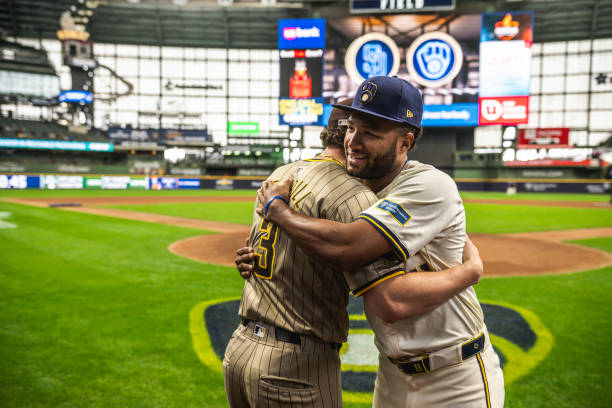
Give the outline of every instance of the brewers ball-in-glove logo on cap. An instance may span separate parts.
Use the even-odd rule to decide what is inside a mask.
[[[375,95],[378,87],[375,83],[368,81],[366,81],[361,87],[360,100],[361,104],[367,104],[371,102]]]
[[[351,106],[347,106],[334,103],[333,107],[352,112],[358,112],[399,123],[406,123],[416,128],[420,128],[422,119],[423,109],[423,103],[421,94],[419,90],[405,80],[397,77],[379,76],[368,79],[361,83],[355,95]]]

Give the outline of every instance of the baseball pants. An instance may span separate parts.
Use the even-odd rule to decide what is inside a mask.
[[[428,373],[413,375],[406,375],[386,357],[379,355],[379,367],[375,384],[373,408],[418,408],[422,407],[435,408],[447,407],[451,408],[502,408],[504,404],[505,393],[503,376],[498,357],[491,345],[487,335],[485,347],[481,352],[456,364],[434,370]]]
[[[230,408],[261,407],[311,407],[334,408],[342,406],[341,391],[341,365],[338,350],[333,348],[329,343],[320,342],[308,336],[300,336],[300,344],[277,340],[274,327],[266,324],[252,321],[245,325],[240,324],[233,334],[228,344],[223,362],[223,370],[226,393]]]

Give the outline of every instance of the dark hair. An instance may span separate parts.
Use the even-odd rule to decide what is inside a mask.
[[[346,126],[339,126],[341,127],[329,128],[323,129],[320,135],[321,141],[324,147],[337,147],[344,148],[344,140],[347,128]]]
[[[421,138],[423,134],[423,127],[417,128],[411,125],[407,124],[402,124],[402,129],[406,130],[414,135],[414,139],[412,144],[411,145],[409,150],[412,150],[415,146],[419,138]]]

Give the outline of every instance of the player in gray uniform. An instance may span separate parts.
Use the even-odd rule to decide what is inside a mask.
[[[255,249],[252,279],[246,280],[239,311],[242,321],[230,340],[226,350],[223,367],[227,397],[231,407],[277,406],[341,407],[341,393],[339,345],[346,340],[348,329],[348,315],[346,310],[349,289],[356,293],[367,293],[379,283],[404,273],[404,264],[391,257],[383,257],[350,273],[340,274],[308,257],[292,242],[284,231],[255,214],[250,239]],[[293,176],[295,180],[293,191],[287,198],[293,208],[306,215],[326,218],[341,222],[351,222],[364,210],[376,202],[377,198],[369,189],[347,174],[343,164],[342,137],[333,137],[331,125],[323,144],[330,145],[319,157],[280,167],[270,176],[272,180]],[[474,262],[442,272],[435,276],[420,274],[403,275],[404,279],[395,280],[398,284],[416,287],[410,313],[432,309],[479,278],[483,266],[477,256]],[[425,279],[436,283],[429,287],[418,283]]]
[[[308,218],[293,212],[279,200],[270,200],[273,196],[286,195],[291,182],[264,183],[259,200],[268,205],[267,218],[287,232],[305,252],[325,262],[349,269],[370,261],[392,249],[404,262],[406,271],[441,270],[461,263],[461,252],[465,239],[465,215],[461,199],[451,178],[431,166],[407,160],[407,153],[421,133],[422,99],[418,90],[400,78],[376,77],[362,82],[350,107],[340,107],[351,112],[345,143],[348,173],[363,179],[380,199],[369,208],[363,211],[355,222],[346,224]],[[374,395],[374,407],[502,407],[504,400],[503,376],[498,359],[491,346],[481,309],[473,289],[469,287],[434,309],[421,315],[405,318],[394,312],[398,299],[411,295],[386,290],[373,291],[365,296],[366,316],[375,333],[375,342],[380,352],[379,366]],[[391,285],[392,279],[381,285]]]

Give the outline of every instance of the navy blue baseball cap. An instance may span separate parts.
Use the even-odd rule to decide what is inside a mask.
[[[353,99],[352,105],[348,106],[339,104],[332,104],[333,107],[347,111],[354,112],[359,112],[392,121],[398,123],[405,123],[420,129],[422,120],[423,108],[423,103],[421,94],[418,89],[405,80],[397,77],[377,76],[368,79],[361,83]]]

